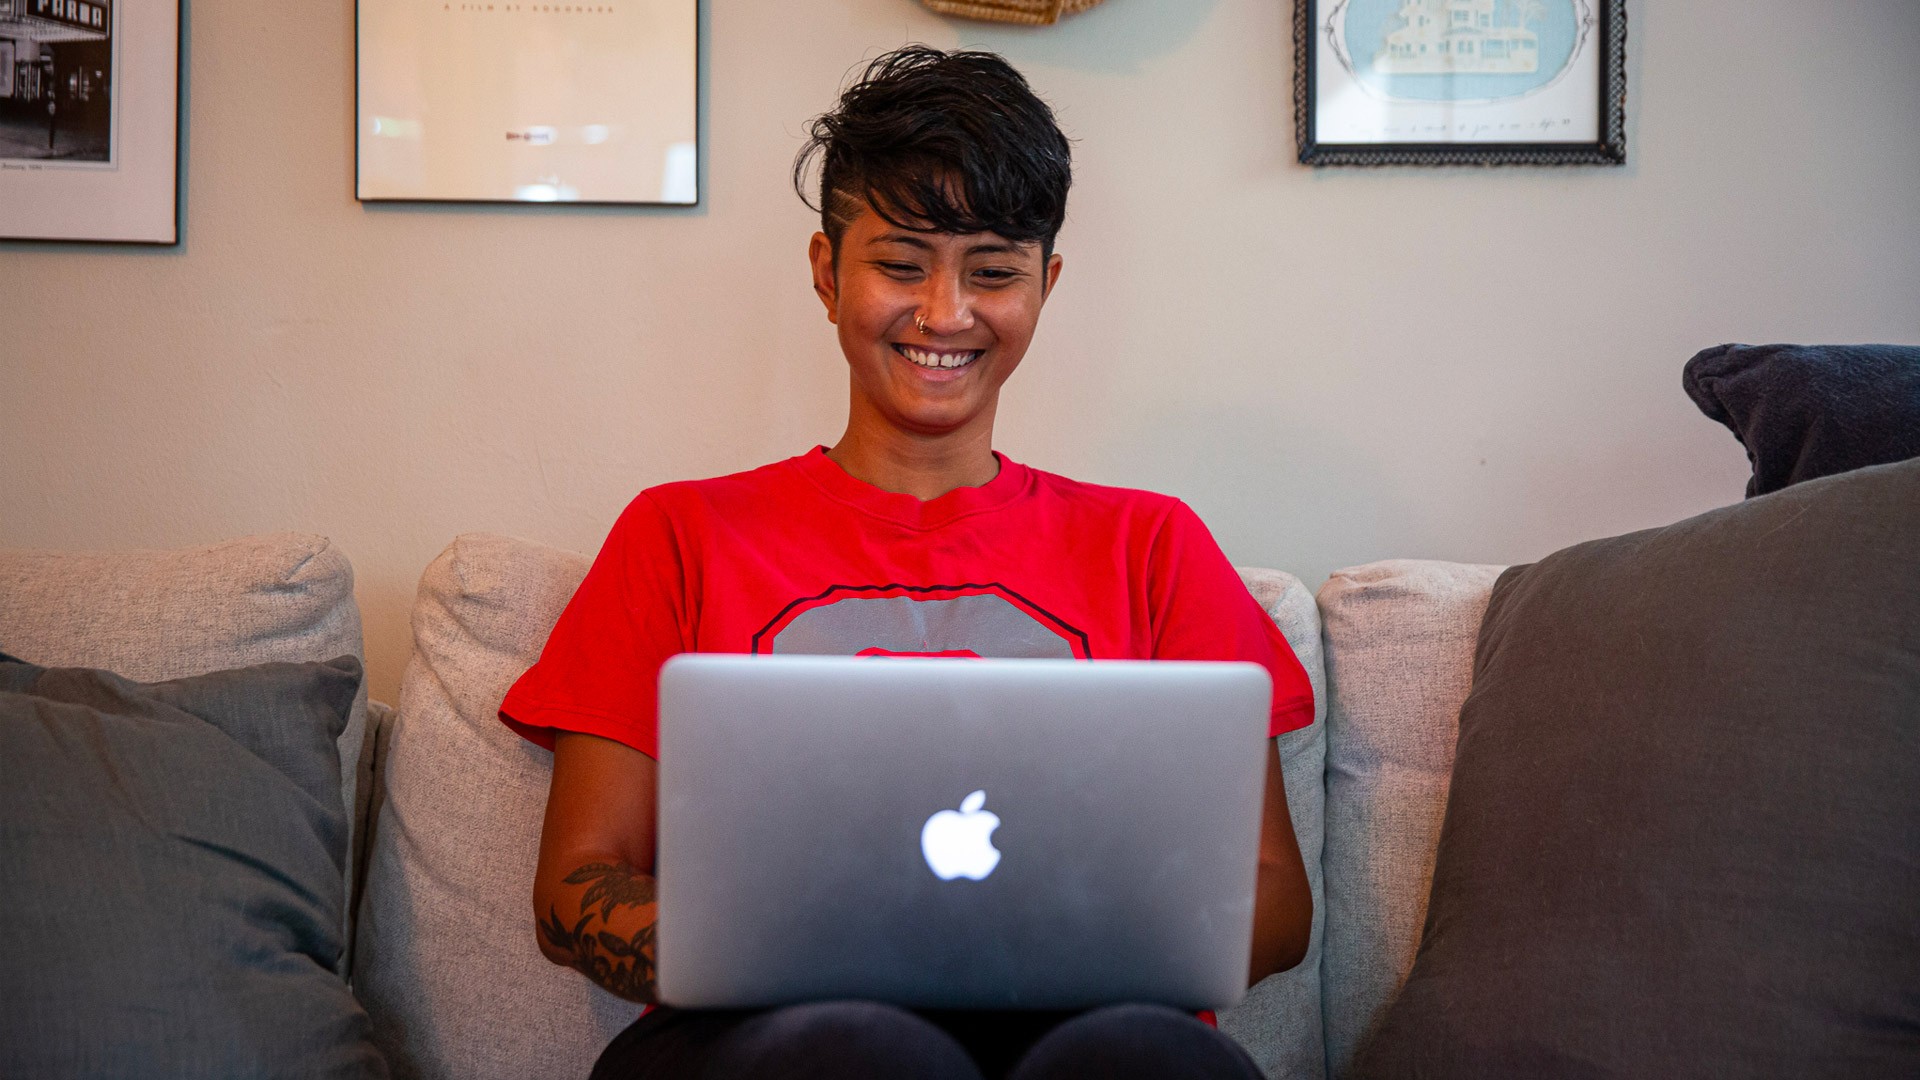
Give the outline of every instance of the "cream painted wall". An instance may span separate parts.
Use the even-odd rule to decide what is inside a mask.
[[[1500,562],[1530,560],[1573,541],[1666,522],[1740,497],[1743,452],[1680,393],[1679,366],[1699,347],[1727,340],[1920,341],[1920,9],[1910,0],[1632,2],[1629,167],[1575,170],[1312,172],[1292,162],[1290,5],[1282,0],[1117,0],[1048,30],[1002,29],[936,18],[909,0],[714,0],[708,14],[706,204],[694,211],[359,206],[352,192],[352,4],[194,0],[191,12],[186,243],[176,251],[1,244],[0,545],[72,548],[185,545],[282,527],[332,535],[356,562],[376,697],[395,700],[413,588],[422,567],[459,531],[498,530],[591,552],[624,502],[645,485],[745,468],[836,437],[845,407],[841,362],[804,271],[810,220],[785,183],[800,129],[858,60],[909,39],[1000,49],[1029,74],[1079,142],[1065,276],[1003,409],[999,444],[1016,458],[1089,480],[1162,489],[1192,502],[1236,561],[1290,569],[1314,584],[1338,566],[1397,556]]]

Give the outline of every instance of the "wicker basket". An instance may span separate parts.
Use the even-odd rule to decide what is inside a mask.
[[[921,0],[925,7],[938,13],[974,19],[1032,25],[1047,25],[1056,22],[1061,16],[1082,12],[1099,4],[1103,0]]]

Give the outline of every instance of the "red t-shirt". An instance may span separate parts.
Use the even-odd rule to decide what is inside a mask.
[[[1234,660],[1260,662],[1274,678],[1271,735],[1308,725],[1314,716],[1311,684],[1287,642],[1250,594],[1199,518],[1178,499],[1146,492],[1084,484],[1001,458],[996,478],[928,501],[879,489],[848,475],[818,447],[806,454],[732,476],[663,485],[643,491],[620,516],[537,661],[510,689],[501,707],[502,720],[533,741],[551,748],[555,730],[592,733],[657,756],[656,681],[662,663],[681,652]]]

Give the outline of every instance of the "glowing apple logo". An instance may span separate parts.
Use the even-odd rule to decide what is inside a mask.
[[[964,799],[958,811],[944,810],[935,813],[926,821],[921,834],[921,847],[928,866],[941,881],[964,877],[976,881],[984,879],[994,870],[1001,858],[1001,852],[992,846],[989,835],[1001,824],[998,816],[982,809],[986,797],[984,790],[976,790]]]

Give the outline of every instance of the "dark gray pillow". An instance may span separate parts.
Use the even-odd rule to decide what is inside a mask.
[[[1461,711],[1457,752],[1421,946],[1407,983],[1358,1061],[1360,1077],[1847,1077],[1920,1077],[1920,459],[1818,480],[1656,530],[1578,545],[1499,578],[1480,633],[1472,690]]]
[[[269,664],[154,684],[138,684],[106,672],[0,661],[0,859],[7,885],[0,893],[0,1076],[173,1077],[183,1078],[384,1077],[387,1069],[368,1039],[369,1021],[336,971],[341,954],[346,823],[334,740],[345,726],[362,674],[349,655],[323,664]]]
[[[1746,449],[1754,470],[1746,489],[1749,497],[1770,493],[1794,483],[1920,456],[1920,347],[1889,345],[1804,346],[1779,344],[1755,346],[1726,344],[1701,351],[1684,366],[1683,387],[1704,414],[1726,425]]]

